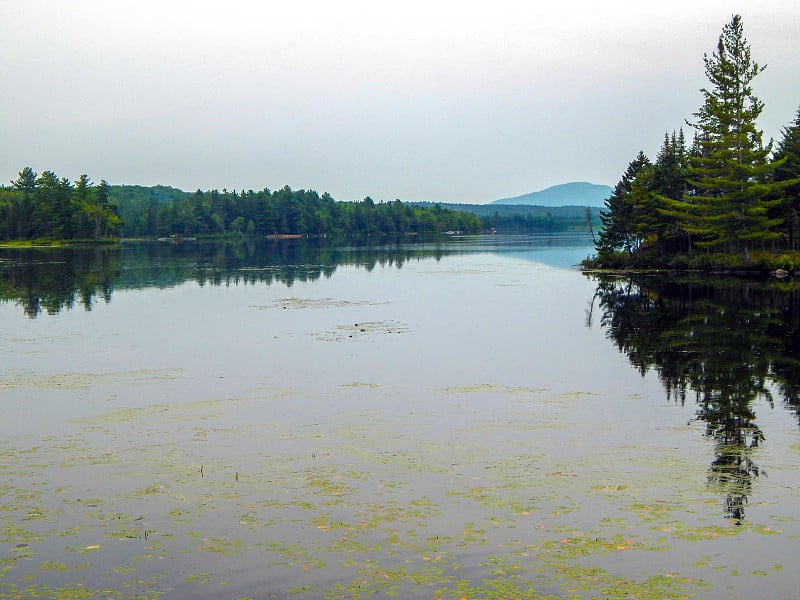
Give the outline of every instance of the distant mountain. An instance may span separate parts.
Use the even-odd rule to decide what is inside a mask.
[[[585,206],[602,207],[606,199],[611,195],[613,188],[606,185],[601,185],[584,182],[571,182],[565,184],[555,185],[542,190],[510,198],[506,198],[494,201],[490,204],[519,205],[531,205],[551,207],[570,206]]]

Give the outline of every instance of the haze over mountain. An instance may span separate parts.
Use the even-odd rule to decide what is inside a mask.
[[[531,205],[552,207],[571,206],[585,206],[600,207],[604,206],[604,201],[611,195],[613,188],[607,185],[602,185],[585,182],[572,182],[553,186],[542,190],[514,197],[501,199],[491,202],[491,204],[518,205]]]

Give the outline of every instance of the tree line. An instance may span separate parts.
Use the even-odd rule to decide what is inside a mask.
[[[86,174],[73,183],[49,170],[38,175],[29,167],[25,167],[11,185],[0,187],[0,240],[77,239],[97,240],[101,238],[236,235],[264,235],[357,236],[423,234],[456,231],[475,233],[485,229],[484,220],[470,213],[443,208],[439,205],[421,206],[398,201],[377,203],[368,197],[359,202],[338,202],[327,193],[321,195],[312,190],[293,190],[287,186],[275,191],[236,191],[218,190],[187,192],[168,187],[112,186],[104,180],[95,186]]]
[[[595,228],[600,228],[599,209],[595,207],[569,205],[552,207],[522,204],[517,205],[491,204],[472,204],[457,203],[446,205],[452,209],[471,213],[483,219],[484,229],[492,229],[504,233],[552,233],[568,231],[589,231]],[[431,202],[417,202],[423,206],[432,206]]]
[[[374,202],[369,196],[360,202],[338,202],[326,193],[321,196],[314,191],[296,190],[286,187],[276,191],[238,191],[219,190],[187,192],[166,186],[110,186],[110,197],[119,208],[124,224],[124,235],[128,237],[161,237],[177,234],[184,236],[244,234],[249,235],[301,234],[350,237],[368,235],[402,235],[412,233],[438,233],[450,231],[475,232],[493,229],[505,233],[551,233],[572,230],[588,230],[587,219],[594,226],[600,226],[598,210],[575,206],[554,207],[453,204],[442,205],[432,202]]]
[[[52,239],[89,239],[93,240],[118,237],[123,225],[116,207],[109,199],[109,184],[104,180],[98,185],[94,185],[86,174],[82,174],[75,184],[66,178],[59,178],[53,171],[45,171],[38,175],[29,167],[24,167],[10,187],[0,186],[0,239],[9,240]]]
[[[273,191],[266,189],[259,191],[198,190],[193,193],[163,187],[111,186],[111,197],[119,207],[124,223],[124,234],[129,237],[160,237],[172,235],[191,236],[241,234],[261,236],[272,235],[352,236],[377,235],[400,235],[418,233],[440,233],[450,231],[478,232],[483,229],[483,222],[476,216],[435,205],[427,208],[397,201],[375,203],[369,196],[358,202],[336,201],[327,193],[320,194],[312,190],[292,190],[289,186]]]
[[[641,152],[630,162],[601,212],[602,227],[596,242],[597,256],[585,264],[602,267],[652,266],[675,267],[748,266],[754,264],[754,252],[778,254],[787,268],[800,269],[800,258],[790,253],[800,251],[800,109],[793,123],[785,127],[779,144],[763,143],[763,133],[755,124],[765,105],[753,94],[752,80],[766,68],[752,59],[750,46],[744,35],[741,16],[736,15],[724,26],[714,53],[704,55],[705,73],[711,85],[701,90],[705,102],[687,123],[696,132],[690,145],[681,130],[667,134],[654,162]]]

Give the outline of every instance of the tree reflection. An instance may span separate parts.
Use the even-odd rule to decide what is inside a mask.
[[[49,314],[55,314],[66,308],[72,308],[78,303],[90,311],[97,300],[110,301],[114,280],[120,276],[122,269],[120,252],[118,248],[107,246],[88,247],[19,249],[5,249],[0,256],[0,301],[15,302],[20,305],[27,316],[34,318],[45,311]]]
[[[109,302],[114,290],[152,287],[167,288],[191,282],[201,285],[220,286],[279,283],[289,287],[297,283],[332,277],[340,265],[351,265],[371,270],[377,266],[401,268],[409,260],[440,259],[445,252],[439,243],[419,244],[384,243],[379,245],[335,246],[320,240],[244,240],[234,242],[184,243],[124,243],[121,247],[103,246],[56,248],[0,249],[0,301],[19,304],[27,316],[34,318],[45,312],[52,315],[80,304],[89,311],[98,299]]]
[[[708,483],[725,496],[725,515],[740,523],[755,479],[764,473],[754,460],[755,451],[766,438],[757,423],[753,403],[761,397],[773,405],[773,392],[800,418],[800,289],[796,283],[749,281],[727,278],[682,279],[640,276],[629,278],[598,278],[594,302],[599,304],[601,325],[609,338],[642,374],[652,369],[658,374],[669,397],[683,404],[692,394],[697,405],[696,417],[707,425],[705,434],[715,441],[715,457],[709,469]]]

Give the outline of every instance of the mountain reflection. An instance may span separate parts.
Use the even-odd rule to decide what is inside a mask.
[[[660,275],[625,278],[598,278],[592,310],[599,301],[600,322],[607,336],[642,374],[652,369],[658,374],[669,397],[682,404],[692,395],[697,405],[696,417],[706,424],[705,434],[714,440],[715,455],[708,472],[708,483],[724,496],[726,516],[740,523],[755,480],[763,472],[755,461],[756,450],[766,439],[757,422],[753,406],[755,399],[764,398],[773,406],[776,396],[797,418],[800,414],[800,287],[796,282],[752,281],[729,278],[676,279]]]

